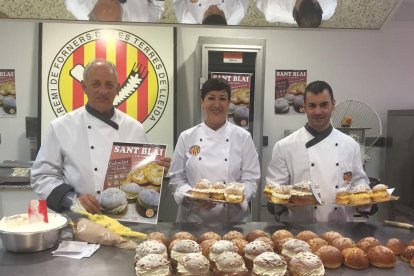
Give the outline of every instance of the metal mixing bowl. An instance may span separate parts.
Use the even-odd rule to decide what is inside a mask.
[[[3,247],[10,251],[17,252],[35,252],[44,250],[53,247],[58,241],[63,228],[68,225],[68,218],[60,214],[51,214],[57,216],[61,216],[65,219],[65,223],[55,228],[37,232],[15,232],[0,230],[0,235],[3,245]]]

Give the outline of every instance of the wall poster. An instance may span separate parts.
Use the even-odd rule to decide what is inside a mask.
[[[211,72],[211,78],[222,78],[226,80],[229,84],[231,88],[231,96],[229,109],[228,114],[228,120],[233,123],[246,129],[250,128],[249,127],[250,103],[251,73],[227,73]]]
[[[307,83],[307,70],[275,70],[275,100],[274,109],[276,114],[299,114],[304,113],[304,93]]]
[[[15,69],[0,69],[0,117],[16,117],[17,110],[16,103],[16,99],[15,76]]]

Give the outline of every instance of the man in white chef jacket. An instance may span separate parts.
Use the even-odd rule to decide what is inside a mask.
[[[170,170],[170,179],[169,186],[178,205],[177,222],[183,222],[188,221],[209,224],[217,224],[229,222],[245,222],[251,219],[248,203],[256,196],[257,182],[260,177],[260,169],[257,152],[249,132],[227,121],[227,115],[231,94],[230,87],[226,81],[218,78],[206,81],[201,90],[201,101],[204,117],[204,122],[181,133],[175,148]],[[223,182],[227,185],[231,182],[238,182],[244,184],[245,200],[240,204],[213,203],[204,201],[194,202],[184,195],[191,190],[197,181],[203,179],[213,182]]]
[[[336,106],[332,90],[329,84],[323,81],[316,81],[311,83],[306,87],[304,96],[305,104],[305,110],[308,120],[306,125],[275,144],[272,154],[272,158],[268,166],[267,181],[275,181],[280,184],[289,185],[309,180],[319,185],[322,202],[334,203],[337,190],[346,185],[355,185],[361,183],[369,184],[369,180],[363,169],[359,144],[349,136],[332,127],[330,120],[332,112]],[[285,221],[308,222],[347,221],[352,221],[355,208],[335,205],[326,205],[324,206],[289,206],[289,212],[283,214],[280,220]],[[344,175],[352,173],[351,184],[344,182]]]
[[[144,143],[148,141],[143,126],[136,120],[124,113],[114,108],[113,101],[119,90],[120,86],[115,65],[105,60],[98,59],[93,61],[86,66],[81,84],[88,99],[88,104],[53,120],[50,125],[36,159],[31,170],[31,184],[33,189],[41,198],[46,199],[49,208],[60,213],[71,206],[73,198],[77,197],[86,210],[92,213],[100,213],[100,205],[97,199],[103,186],[113,142],[125,142]],[[168,169],[170,158],[166,157],[158,163]]]
[[[120,21],[143,22],[157,22],[161,17],[164,10],[164,0],[65,0],[65,5],[68,11],[69,11],[79,20],[110,21]]]
[[[249,3],[248,0],[173,0],[174,7],[176,16],[179,23],[196,24],[238,25],[245,16],[247,12]],[[215,17],[221,17],[225,20],[218,20],[214,23],[209,17],[212,19]]]
[[[265,16],[266,20],[269,22],[276,22],[292,24],[296,24],[300,27],[319,27],[322,20],[327,20],[331,18],[335,12],[337,4],[337,0],[256,0],[256,6]]]

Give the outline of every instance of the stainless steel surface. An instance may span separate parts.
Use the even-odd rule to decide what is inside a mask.
[[[53,276],[58,275],[72,275],[81,276],[86,275],[113,276],[134,276],[133,258],[136,252],[106,246],[102,246],[94,255],[89,258],[77,260],[61,257],[52,257],[50,252],[55,248],[36,253],[18,254],[7,251],[0,244],[0,275],[26,276],[31,275]],[[254,222],[245,224],[219,225],[212,227],[189,223],[176,224],[168,223],[160,223],[156,225],[147,225],[127,224],[135,230],[145,232],[160,231],[170,236],[179,231],[184,230],[199,235],[205,231],[212,230],[222,234],[230,230],[238,230],[246,233],[255,229],[262,229],[270,233],[280,229],[289,229],[294,235],[303,230],[311,230],[319,234],[329,230],[335,230],[357,241],[365,236],[373,236],[379,239],[382,244],[392,237],[397,237],[407,242],[414,238],[413,232],[407,229],[386,226],[382,223],[355,223],[333,224],[326,223],[310,224],[280,224],[261,222]],[[398,258],[396,266],[391,269],[382,269],[373,267],[363,270],[355,270],[343,266],[338,269],[327,269],[325,275],[373,275],[377,276],[390,275],[414,275],[414,269],[410,267],[408,263],[403,262]],[[65,239],[71,237],[64,229]]]
[[[40,232],[28,233],[23,233],[9,232],[0,230],[0,236],[2,243],[2,247],[10,251],[21,253],[36,252],[48,249],[54,246],[58,242],[63,228],[65,228],[68,224],[68,220],[66,220],[66,223],[59,227],[45,231]]]

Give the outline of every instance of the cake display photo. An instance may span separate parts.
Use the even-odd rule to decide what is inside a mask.
[[[15,76],[15,69],[0,69],[0,117],[16,117],[17,110],[16,99]]]
[[[304,94],[307,83],[307,70],[276,70],[275,83],[275,99],[274,108],[275,114],[304,114]]]
[[[153,144],[118,143],[114,143],[112,148],[107,171],[100,197],[100,201],[103,208],[102,212],[112,217],[121,221],[128,221],[155,224],[157,223],[160,193],[164,175],[164,168],[156,162],[166,155],[166,146]]]
[[[231,88],[231,93],[230,104],[228,112],[228,120],[233,123],[248,130],[249,124],[250,111],[251,87],[251,73],[233,73],[211,72],[211,78],[222,78],[227,81]]]

